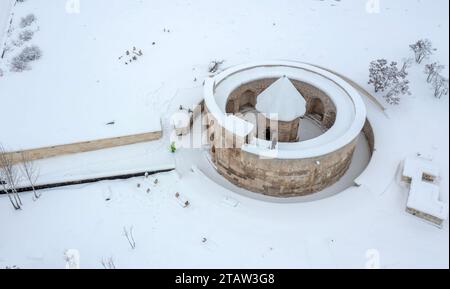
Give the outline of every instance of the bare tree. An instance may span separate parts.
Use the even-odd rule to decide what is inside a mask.
[[[123,233],[126,238],[128,241],[130,245],[130,247],[134,250],[136,248],[136,244],[133,233],[133,226],[129,227],[130,228],[124,227],[123,229]]]
[[[36,166],[29,153],[25,151],[21,153],[21,170],[24,177],[25,177],[33,191],[34,196],[33,199],[36,200],[40,198],[41,196],[36,190],[36,184],[37,180],[39,177],[39,170]]]
[[[425,59],[432,55],[437,49],[433,48],[431,41],[427,39],[422,39],[424,40],[420,40],[415,43],[410,45],[411,51],[412,49],[415,54],[415,59],[418,64],[419,64]]]
[[[447,96],[449,93],[449,80],[446,78],[440,75],[438,75],[434,78],[433,83],[433,87],[435,91],[434,94],[435,97],[440,99],[441,98],[444,96]]]
[[[12,154],[8,154],[1,144],[0,146],[0,182],[2,190],[7,194],[11,203],[16,210],[20,210],[23,204],[17,191],[17,186],[20,181],[20,174],[17,173],[17,169],[14,165]]]
[[[105,259],[104,257],[101,262],[101,263],[104,269],[109,270],[109,269],[111,270],[115,270],[116,268],[114,260],[111,256],[110,258]]]
[[[432,83],[435,78],[445,69],[445,66],[440,64],[439,62],[435,62],[430,64],[425,65],[425,74],[427,74],[427,81],[428,83]]]

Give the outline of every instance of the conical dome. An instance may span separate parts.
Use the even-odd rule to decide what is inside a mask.
[[[297,118],[304,116],[306,112],[306,102],[304,98],[287,77],[282,77],[270,86],[258,96],[256,108],[259,112],[267,114],[278,114],[278,120],[287,122],[295,120]]]

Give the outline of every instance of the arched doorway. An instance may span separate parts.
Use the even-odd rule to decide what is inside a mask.
[[[241,111],[246,108],[255,108],[256,104],[256,95],[253,91],[249,90],[247,90],[240,96],[239,100],[240,104],[239,107],[239,111]]]
[[[313,118],[318,120],[318,121],[322,122],[324,118],[325,108],[324,110],[324,105],[321,99],[319,98],[313,98],[310,103],[309,109],[308,112]]]

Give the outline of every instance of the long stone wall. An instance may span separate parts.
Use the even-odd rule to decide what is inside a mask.
[[[34,149],[25,151],[31,160],[35,160],[48,158],[70,154],[86,152],[110,148],[132,144],[157,140],[162,138],[162,131],[152,132],[134,135],[111,138],[63,145]],[[21,160],[21,155],[22,151],[8,153],[12,155],[14,163],[19,163]]]

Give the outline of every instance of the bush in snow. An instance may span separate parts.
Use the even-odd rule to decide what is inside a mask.
[[[398,62],[391,62],[389,65],[387,60],[383,59],[380,59],[375,61],[371,62],[369,69],[369,84],[372,84],[374,86],[375,92],[383,92],[394,84],[398,83],[400,79],[405,79],[408,74],[407,70],[410,64],[409,60],[406,60],[401,69],[398,68]]]
[[[25,42],[29,41],[33,38],[34,34],[34,32],[30,30],[26,30],[22,31],[19,35],[19,40],[23,42]]]
[[[20,27],[23,28],[27,27],[34,23],[37,19],[35,15],[34,14],[30,14],[25,17],[22,18],[20,23]]]
[[[16,72],[22,72],[30,69],[29,64],[28,62],[24,62],[20,57],[16,56],[11,61],[10,67],[11,71]]]
[[[435,91],[434,94],[435,97],[440,99],[441,98],[444,96],[447,96],[449,93],[449,80],[446,78],[440,75],[438,75],[434,78],[433,83],[433,87]]]
[[[425,65],[425,74],[427,74],[427,81],[428,83],[432,83],[435,78],[441,73],[441,71],[445,69],[445,66],[438,63],[439,62],[435,62],[430,64]]]
[[[30,69],[29,64],[29,63],[37,60],[41,58],[42,56],[42,52],[39,47],[35,46],[31,46],[29,47],[25,47],[20,54],[14,57],[11,62],[11,71],[17,72],[21,72]]]
[[[394,62],[388,63],[388,61],[384,59],[378,59],[378,60],[371,62],[369,69],[369,81],[368,83],[374,86],[375,92],[380,92],[389,91],[384,97],[386,101],[390,104],[399,104],[400,100],[399,95],[409,94],[409,82],[406,78],[408,75],[407,70],[410,64],[410,60],[405,60],[405,61],[401,69],[398,68],[398,63]]]
[[[398,105],[400,102],[400,96],[403,95],[411,95],[411,94],[409,90],[409,81],[407,80],[403,80],[399,82],[394,84],[393,86],[389,91],[384,97],[387,103],[391,104],[392,105]]]
[[[21,58],[28,62],[35,61],[41,58],[42,56],[42,52],[39,47],[35,46],[31,46],[23,49],[23,50],[19,55]]]
[[[21,47],[24,43],[29,41],[33,38],[34,34],[34,32],[30,30],[23,30],[18,36],[17,40],[10,41],[12,42],[10,43],[16,47]]]
[[[390,77],[394,71],[398,70],[397,67],[397,63],[393,62],[388,65],[388,61],[384,59],[379,59],[370,63],[369,72],[369,80],[368,84],[374,85],[375,92],[382,92],[386,90],[389,86],[392,80]]]
[[[415,53],[415,58],[416,62],[420,64],[422,61],[432,55],[434,51],[438,50],[434,48],[433,47],[431,41],[427,39],[423,39],[425,40],[420,40],[410,46],[411,50]]]
[[[169,149],[171,153],[176,153],[177,149],[176,144],[175,142],[172,142]]]

